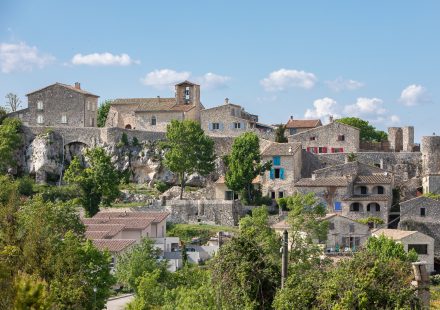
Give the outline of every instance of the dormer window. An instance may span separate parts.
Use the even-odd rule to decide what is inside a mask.
[[[41,100],[37,102],[37,109],[39,110],[43,110],[43,103]]]

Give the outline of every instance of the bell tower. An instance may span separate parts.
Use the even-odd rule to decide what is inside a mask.
[[[199,106],[200,104],[200,85],[185,80],[185,81],[175,85],[175,89],[176,103],[178,105],[188,105]]]

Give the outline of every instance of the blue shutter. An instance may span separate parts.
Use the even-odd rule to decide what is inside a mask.
[[[270,179],[274,179],[274,170],[273,167],[270,171]]]
[[[242,129],[245,130],[246,128],[246,124],[247,123],[243,122],[241,124]]]
[[[214,130],[213,129],[213,127],[212,123],[209,123],[208,126],[210,131]]]
[[[234,130],[234,123],[231,123],[230,125],[230,129],[233,130]]]
[[[280,168],[280,179],[284,179],[284,168]]]
[[[224,129],[223,123],[219,123],[219,129],[222,130]]]
[[[334,203],[334,210],[337,211],[342,211],[342,207],[341,202],[337,201],[335,202]]]
[[[273,156],[273,165],[275,166],[279,166],[281,164],[280,161],[280,156]]]

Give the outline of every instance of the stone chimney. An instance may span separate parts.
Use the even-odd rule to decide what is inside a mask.
[[[80,84],[79,82],[75,82],[74,87],[77,89],[81,89]]]
[[[224,103],[225,104],[229,104],[229,98],[225,98]]]
[[[290,119],[293,120],[293,115],[292,116],[291,114]]]

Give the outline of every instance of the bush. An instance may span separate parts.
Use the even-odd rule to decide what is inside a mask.
[[[433,285],[440,285],[440,274],[436,274],[438,275],[434,275],[430,277],[431,283]]]
[[[139,146],[139,141],[137,137],[133,137],[132,142],[132,146]]]
[[[126,133],[123,133],[121,137],[121,141],[120,142],[124,145],[126,146],[130,144],[129,143],[128,137]]]
[[[60,186],[62,187],[55,186],[51,186],[43,187],[40,191],[45,202],[46,201],[52,201],[50,202],[60,201],[65,202],[73,199],[78,198],[81,196],[81,192],[77,186],[73,185],[69,185],[67,186]]]
[[[33,193],[33,189],[34,181],[29,176],[25,176],[25,177],[18,179],[18,190],[20,194],[20,195],[27,196],[31,196]]]
[[[171,187],[168,184],[162,181],[156,181],[154,185],[154,186],[158,191],[162,193],[169,189]]]

